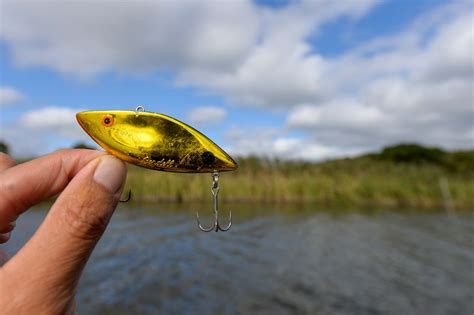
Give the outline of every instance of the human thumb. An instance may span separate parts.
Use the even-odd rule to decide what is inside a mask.
[[[73,295],[82,270],[96,244],[102,235],[119,200],[126,176],[126,167],[123,162],[110,155],[105,155],[88,163],[71,181],[58,198],[39,229],[29,241],[4,267],[5,272],[21,274],[24,280],[31,283],[30,288],[35,291],[40,285],[44,290],[34,292],[36,296],[42,292],[51,296],[60,296],[69,291]]]

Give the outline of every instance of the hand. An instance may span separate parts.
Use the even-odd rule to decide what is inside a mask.
[[[62,191],[43,222],[34,235],[19,252],[2,266],[0,261],[0,314],[59,314],[74,313],[76,288],[82,271],[94,247],[102,235],[116,206],[121,194],[126,176],[126,168],[124,163],[112,156],[94,150],[63,150],[41,158],[15,166],[14,161],[7,155],[0,153],[0,243],[6,242],[17,218],[30,207],[45,199],[55,196]]]

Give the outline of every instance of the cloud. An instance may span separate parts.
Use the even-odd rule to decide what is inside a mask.
[[[195,87],[221,96],[234,106],[257,107],[269,111],[277,110],[288,115],[284,128],[304,133],[302,137],[288,137],[288,130],[263,131],[258,126],[246,132],[231,130],[226,135],[230,149],[237,153],[265,153],[296,158],[303,157],[313,159],[378,149],[382,146],[399,142],[418,142],[450,148],[473,147],[473,96],[474,84],[472,6],[469,1],[455,1],[426,12],[404,30],[394,35],[373,39],[335,57],[322,56],[307,40],[309,36],[316,37],[324,24],[342,18],[359,19],[377,5],[378,1],[359,1],[296,1],[278,9],[260,7],[250,1],[215,2],[173,1],[108,2],[42,2],[2,1],[2,27],[0,38],[6,43],[16,66],[45,66],[67,75],[87,80],[109,72],[131,74],[170,71],[175,84]],[[204,124],[225,118],[225,113],[202,108],[188,114],[193,123]],[[53,120],[48,125],[64,133],[69,128],[61,125],[60,113],[43,112]],[[43,128],[34,118],[23,117],[22,122],[35,130]]]
[[[55,148],[59,145],[63,147],[68,147],[75,142],[81,142],[92,143],[90,139],[77,123],[75,118],[75,114],[82,110],[56,106],[51,106],[24,112],[15,123],[14,132],[9,132],[10,128],[5,128],[2,132],[2,136],[7,141],[12,144],[13,153],[17,156],[31,156],[46,153]]]
[[[462,81],[456,81],[417,85],[399,80],[376,82],[368,87],[366,97],[360,102],[344,99],[337,99],[330,102],[317,105],[303,105],[292,110],[287,119],[288,127],[298,129],[305,130],[322,144],[343,148],[361,148],[367,150],[375,150],[386,145],[403,142],[415,142],[444,147],[449,149],[462,148],[472,148],[474,140],[471,130],[474,117],[472,106],[472,85]]]
[[[0,86],[0,107],[2,106],[6,106],[15,104],[19,102],[24,99],[24,98],[23,94],[18,91],[17,89],[10,87],[6,86],[2,86],[1,88]]]
[[[220,107],[210,106],[199,107],[194,109],[188,113],[188,117],[194,124],[199,125],[217,125],[221,123],[225,120],[227,116],[227,112],[224,108]]]
[[[282,137],[274,140],[272,144],[273,152],[272,156],[277,157],[281,159],[289,159],[312,160],[320,160],[340,155],[341,154],[334,150],[335,149],[324,145],[301,139],[297,138],[286,137]]]
[[[2,25],[1,38],[8,43],[15,63],[20,66],[46,66],[59,72],[84,78],[90,78],[109,71],[129,73],[151,72],[159,70],[177,70],[191,66],[199,68],[232,70],[248,52],[257,40],[259,22],[256,8],[248,1],[215,2],[175,1],[150,1],[124,2],[104,1],[86,2],[74,1],[66,3],[55,0],[43,2],[19,1],[2,1]]]
[[[379,0],[325,1],[297,1],[277,10],[260,7],[251,1],[204,2],[184,1],[93,2],[70,2],[66,4],[62,1],[32,2],[3,0],[2,5],[3,25],[0,36],[8,45],[14,63],[20,67],[45,66],[64,74],[89,79],[110,71],[129,74],[160,71],[172,71],[178,84],[197,86],[225,97],[238,105],[243,104],[250,106],[286,106],[313,99],[322,92],[324,61],[320,56],[311,53],[312,48],[304,39],[318,30],[321,25],[343,16],[354,18],[360,17],[376,4]]]
[[[290,110],[287,120],[287,127],[306,131],[321,143],[332,146],[373,150],[385,145],[401,142],[418,142],[452,149],[459,148],[473,148],[474,138],[471,131],[474,118],[473,98],[474,84],[474,68],[472,56],[474,41],[471,16],[459,10],[449,10],[443,15],[435,12],[423,17],[408,31],[389,38],[374,41],[334,61],[335,74],[330,78],[335,86],[340,86],[335,91],[347,91],[341,95],[336,95],[331,100],[300,105]],[[431,20],[431,25],[419,23]],[[344,68],[344,73],[336,70]],[[426,33],[434,33],[429,37]]]
[[[19,119],[19,123],[22,127],[39,132],[50,133],[55,134],[68,139],[76,141],[86,141],[90,139],[88,137],[80,127],[75,118],[77,112],[83,111],[80,109],[75,109],[67,107],[51,106],[25,112]]]
[[[36,134],[29,129],[25,128],[21,128],[17,126],[3,126],[0,130],[0,141],[6,143],[9,147],[9,154],[15,157],[28,157],[37,156],[43,153],[48,152],[48,140],[44,137],[36,133]]]
[[[2,0],[2,28],[0,36],[9,46],[13,60],[19,66],[45,66],[61,73],[87,79],[107,72],[134,73],[161,71],[174,71],[181,84],[200,86],[252,105],[280,105],[313,96],[317,93],[320,79],[321,57],[310,55],[311,47],[303,39],[316,31],[322,24],[342,16],[359,17],[376,4],[379,0],[315,1],[298,1],[278,10],[260,7],[251,1],[145,1],[125,2],[103,1],[89,2],[74,1],[66,3],[56,0],[39,2]]]
[[[69,147],[73,144],[80,142],[86,143],[94,147],[96,145],[82,129],[77,122],[75,118],[75,114],[83,110],[66,107],[56,106],[49,106],[24,112],[18,119],[0,127],[0,140],[9,144],[12,155],[16,157],[33,157],[48,153],[59,148],[65,148]]]
[[[300,137],[290,136],[284,130],[273,128],[262,128],[254,129],[239,127],[233,127],[228,129],[225,135],[228,144],[224,149],[231,154],[238,156],[253,155],[257,156],[284,159],[294,159],[318,161],[332,157],[336,157],[354,153],[345,151],[337,151],[337,148],[333,148],[319,143],[313,139],[305,139]]]
[[[455,77],[467,80],[473,78],[473,60],[470,53],[474,47],[474,39],[471,16],[471,5],[467,2],[460,1],[436,9],[421,16],[410,25],[402,32],[389,37],[377,38],[361,45],[338,58],[329,60],[331,72],[325,75],[334,93],[330,93],[331,97],[344,93],[358,93],[368,84],[384,77],[398,77],[405,80],[424,81],[441,81]]]
[[[33,129],[40,129],[63,128],[68,128],[77,125],[75,114],[81,110],[77,110],[65,107],[56,107],[52,106],[26,112],[20,117],[20,122],[22,126]]]
[[[318,106],[306,105],[302,105],[291,112],[288,117],[288,123],[290,127],[310,128],[315,127],[332,127],[336,126],[340,129],[364,129],[371,125],[383,121],[382,114],[378,108],[374,106],[365,106],[356,102],[352,99],[338,99]]]
[[[318,100],[326,97],[331,88],[327,83],[327,76],[332,71],[331,65],[324,57],[313,52],[313,48],[305,39],[316,33],[323,24],[344,16],[354,19],[358,18],[372,8],[379,1],[299,1],[292,4],[285,9],[265,11],[260,16],[261,24],[259,41],[233,71],[218,71],[194,67],[189,67],[178,73],[178,80],[179,84],[198,86],[224,96],[233,104],[269,108],[292,106],[299,103]]]

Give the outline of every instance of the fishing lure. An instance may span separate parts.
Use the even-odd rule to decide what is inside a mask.
[[[199,228],[206,232],[213,231],[228,231],[233,221],[230,212],[229,223],[224,229],[219,223],[218,214],[219,171],[231,171],[237,169],[237,163],[223,150],[203,134],[190,126],[174,118],[159,113],[146,112],[141,105],[134,111],[84,111],[76,114],[77,121],[90,137],[109,153],[125,161],[145,168],[162,171],[185,173],[212,173],[213,182],[211,188],[214,204],[214,224],[208,228],[204,228],[199,221],[199,216],[197,212],[197,220]]]

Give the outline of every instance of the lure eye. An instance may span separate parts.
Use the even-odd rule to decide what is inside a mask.
[[[109,127],[113,125],[114,124],[114,120],[113,116],[109,115],[104,115],[102,119],[102,123],[105,127]]]

